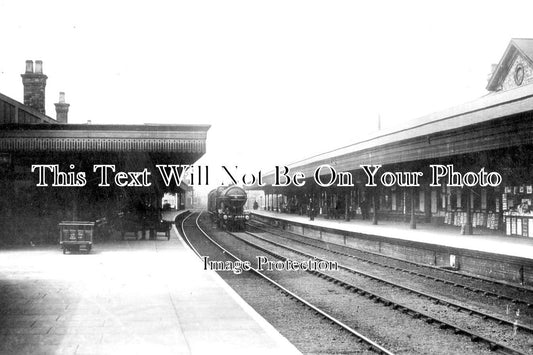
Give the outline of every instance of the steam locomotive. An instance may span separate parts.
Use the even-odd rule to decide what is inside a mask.
[[[245,223],[249,220],[250,216],[249,213],[244,211],[244,206],[247,200],[247,194],[242,188],[234,185],[229,186],[221,186],[208,193],[208,210],[214,223],[216,223],[219,228],[232,231],[245,230]]]

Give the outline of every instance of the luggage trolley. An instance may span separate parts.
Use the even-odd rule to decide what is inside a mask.
[[[69,252],[76,251],[84,251],[88,254],[91,250],[93,242],[93,236],[94,222],[82,221],[64,221],[59,223],[60,243],[63,250],[64,255],[68,249]]]

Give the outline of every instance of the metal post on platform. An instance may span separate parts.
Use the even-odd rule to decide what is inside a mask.
[[[411,204],[411,208],[410,228],[412,229],[416,229],[416,225],[415,206],[415,199],[414,188],[411,188],[410,192]]]
[[[375,190],[372,194],[372,198],[373,214],[372,224],[375,225],[379,224],[378,223],[377,202],[376,204],[376,192]]]
[[[466,222],[464,226],[464,235],[472,235],[473,233],[472,221],[471,202],[471,193],[470,189],[467,189],[466,206]]]
[[[72,189],[71,192],[72,212],[72,216],[71,220],[73,221],[77,221],[78,219],[78,190],[76,189]]]
[[[425,223],[431,223],[431,215],[432,217],[431,210],[431,190],[428,186],[424,191],[424,204],[425,204],[424,208],[425,218],[424,217]]]
[[[345,219],[346,221],[350,221],[350,196],[348,192],[346,195],[345,193]]]

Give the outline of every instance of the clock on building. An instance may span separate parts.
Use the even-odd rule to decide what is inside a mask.
[[[515,70],[514,80],[517,85],[521,85],[523,81],[524,77],[524,69],[522,65],[518,65]]]

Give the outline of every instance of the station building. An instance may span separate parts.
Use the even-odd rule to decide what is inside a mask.
[[[288,165],[291,173],[300,172],[305,176],[305,186],[276,186],[275,173],[271,172],[264,177],[265,186],[253,188],[264,190],[266,195],[262,208],[272,211],[302,214],[314,213],[325,217],[346,219],[367,217],[375,223],[385,219],[408,222],[414,229],[419,222],[454,225],[464,234],[471,234],[474,228],[479,228],[486,232],[524,237],[533,237],[533,215],[531,211],[533,198],[533,63],[533,39],[512,39],[498,64],[494,64],[486,88],[489,92],[479,99],[419,118],[399,128],[377,132],[365,140]],[[443,169],[452,170],[471,187],[443,177],[432,187],[432,173],[436,168],[431,165],[438,165]],[[399,178],[410,172],[420,173],[417,186],[405,186]],[[374,169],[381,164],[375,175],[376,186],[370,186],[364,164]],[[344,184],[339,183],[339,172],[352,179]],[[494,184],[474,180],[485,174]],[[330,187],[319,186],[318,179],[323,186],[334,180]],[[393,184],[392,175],[398,178]],[[502,178],[497,185],[497,175]]]
[[[161,209],[164,192],[176,194],[184,202],[187,188],[175,185],[165,186],[158,177],[156,165],[173,164],[177,165],[192,164],[205,153],[208,125],[172,124],[153,124],[133,125],[111,124],[68,124],[69,104],[65,102],[65,96],[62,92],[56,105],[56,119],[47,116],[45,110],[45,92],[47,77],[43,72],[43,61],[26,61],[26,71],[22,74],[23,90],[23,103],[0,93],[0,208],[0,244],[15,242],[40,241],[57,241],[59,222],[63,220],[80,220],[93,221],[104,218],[112,219],[120,211],[137,204]],[[103,168],[95,172],[94,165],[114,165],[114,172],[108,167],[109,186],[99,186]],[[112,179],[118,171],[126,174],[118,181],[125,182],[126,186],[120,186]],[[47,180],[39,187],[41,171]],[[148,173],[148,181],[142,182],[143,177]],[[36,169],[37,164],[45,167]]]

